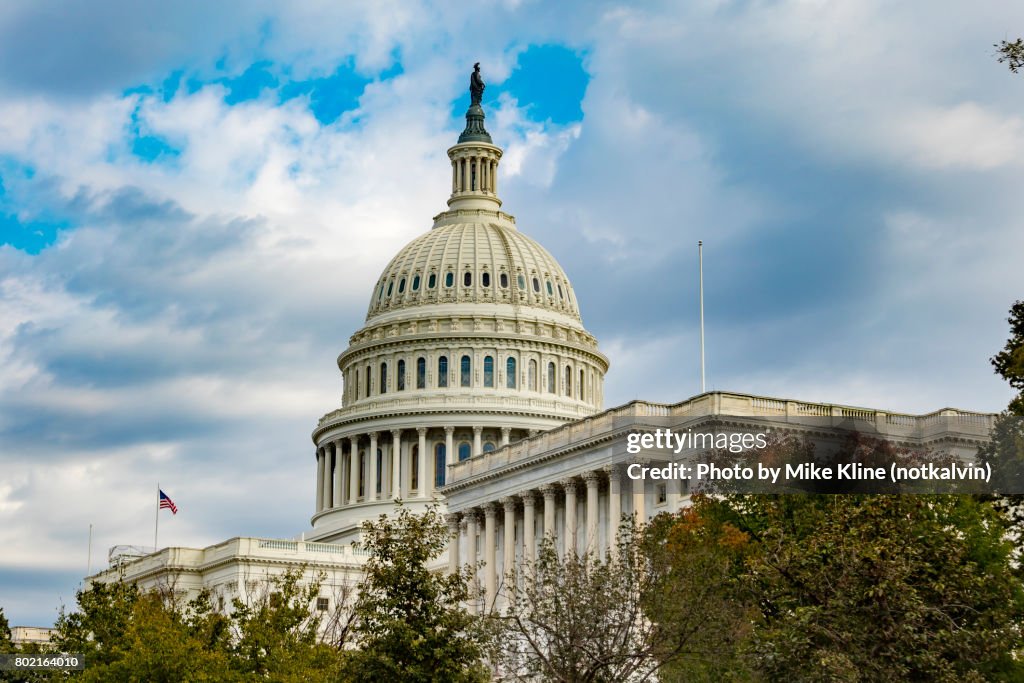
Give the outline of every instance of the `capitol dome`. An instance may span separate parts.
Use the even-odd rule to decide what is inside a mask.
[[[317,487],[312,539],[338,542],[357,541],[360,523],[392,510],[395,499],[414,508],[442,500],[448,466],[500,449],[518,440],[601,411],[603,400],[603,380],[609,362],[598,350],[597,340],[584,328],[575,292],[564,270],[547,250],[517,229],[515,218],[502,210],[497,190],[501,148],[493,144],[484,126],[484,114],[475,93],[459,143],[449,149],[452,188],[447,209],[433,218],[432,228],[409,243],[392,258],[373,287],[364,326],[350,337],[348,346],[336,359],[344,380],[341,406],[323,416],[312,434],[317,447]]]

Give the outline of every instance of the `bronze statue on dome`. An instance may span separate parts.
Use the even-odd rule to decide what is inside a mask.
[[[472,71],[470,82],[471,105],[480,105],[485,87],[485,83],[482,79],[480,72],[480,67],[479,63],[475,63],[473,73]]]

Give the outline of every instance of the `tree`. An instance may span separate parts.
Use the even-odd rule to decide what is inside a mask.
[[[1007,63],[1011,72],[1017,73],[1020,68],[1024,67],[1024,39],[1019,38],[1012,42],[1004,40],[994,45],[997,49],[999,56],[997,61],[1000,63]]]
[[[11,632],[9,627],[9,623],[4,613],[3,607],[0,607],[0,653],[11,651],[12,645]]]
[[[365,575],[355,607],[354,636],[359,648],[345,657],[343,674],[350,680],[390,682],[475,681],[487,680],[488,674],[482,662],[486,633],[482,619],[470,615],[461,605],[469,599],[468,570],[450,575],[428,568],[447,546],[449,539],[447,527],[435,505],[419,516],[399,505],[394,515],[381,515],[376,522],[367,522],[363,528],[363,546],[369,553],[365,568]]]
[[[1022,587],[1010,560],[1010,545],[1003,536],[1004,522],[991,505],[970,496],[849,495],[835,496],[778,496],[756,495],[700,500],[697,505],[698,514],[730,522],[757,546],[749,556],[743,578],[761,613],[751,634],[749,647],[758,671],[771,680],[921,680],[944,681],[1019,680],[1024,672],[1013,654],[1021,645]]]
[[[1009,316],[1007,320],[1010,325],[1010,336],[1004,348],[990,360],[997,374],[1009,383],[1011,387],[1018,391],[1018,395],[1012,399],[1008,407],[1009,414],[1024,417],[1024,300],[1014,302],[1011,307]],[[1019,48],[1021,59],[1024,59],[1024,44]],[[1022,43],[1019,38],[1017,44]],[[1024,61],[1020,65],[1024,66]]]

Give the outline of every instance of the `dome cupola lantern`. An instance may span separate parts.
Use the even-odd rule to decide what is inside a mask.
[[[470,89],[471,103],[466,113],[466,127],[459,137],[457,144],[447,151],[452,164],[452,193],[447,205],[452,209],[487,209],[494,210],[502,205],[497,195],[497,168],[503,151],[494,144],[484,125],[485,116],[481,103],[485,85],[480,74],[480,65],[476,63],[470,79]]]

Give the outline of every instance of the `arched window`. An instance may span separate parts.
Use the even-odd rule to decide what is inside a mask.
[[[366,460],[366,455],[365,451],[359,451],[358,491],[358,495],[361,497],[365,496]]]
[[[386,393],[387,389],[387,365],[383,361],[380,365],[380,372],[379,393]]]
[[[430,273],[428,280],[428,288],[431,289],[435,288],[436,284],[436,273]]]
[[[548,393],[556,393],[556,373],[555,364],[549,361],[547,373],[547,389]]]
[[[495,450],[495,443],[488,441],[483,444],[483,453],[491,452]]]
[[[379,303],[382,299],[385,291],[385,284],[382,282],[380,286],[378,297],[378,301]]]
[[[371,370],[370,366],[366,366],[365,373],[365,383],[366,397],[369,397],[371,393]]]
[[[507,288],[509,283],[508,282],[508,277],[507,273],[500,273],[499,278],[499,284],[501,288]]]
[[[421,279],[419,274],[416,274],[413,279],[412,286],[412,291],[418,291],[420,285]]]
[[[461,442],[458,447],[458,456],[459,462],[470,458],[471,452],[471,445],[467,442]]]
[[[490,287],[490,273],[486,271],[481,274],[481,282],[483,287]]]
[[[374,483],[375,491],[379,495],[382,490],[383,466],[383,453],[382,449],[378,448],[376,456],[376,469],[377,477]]]
[[[404,293],[406,281],[406,277],[402,277],[399,283],[398,292],[400,294]]]
[[[571,397],[573,396],[572,387],[572,371],[571,367],[567,365],[565,368],[565,382],[564,391],[566,396]]]
[[[446,356],[440,356],[438,359],[438,375],[437,386],[440,388],[444,388],[448,386],[448,360]]]
[[[359,384],[360,378],[360,374],[358,370],[355,370],[353,373],[355,379],[354,381],[355,399],[358,399],[360,396],[360,389]]]
[[[470,287],[472,283],[472,276],[471,272],[467,271],[464,274],[464,287]]]
[[[471,387],[471,359],[467,354],[461,357],[460,368],[460,385],[463,387]]]
[[[388,283],[387,294],[389,298],[392,294],[394,284],[393,280]]]
[[[516,369],[516,359],[513,357],[509,357],[506,362],[506,386],[511,389],[515,389],[517,385]]]
[[[400,359],[397,364],[397,372],[396,379],[397,391],[405,391],[405,384],[406,364],[404,359]]]
[[[484,361],[484,386],[490,388],[494,388],[494,366],[493,357],[489,356],[485,356]]]
[[[577,391],[578,389],[578,396],[580,400],[585,400],[585,374],[582,368],[579,371],[579,377]]]
[[[425,389],[426,359],[421,357],[417,359],[416,380],[416,389]]]
[[[531,391],[537,391],[537,381],[538,365],[536,359],[530,359],[528,365],[528,389]]]
[[[445,287],[451,288],[454,283],[454,274],[450,271],[445,274]]]
[[[446,474],[446,447],[444,443],[438,443],[435,447],[435,489],[444,486]]]
[[[413,445],[411,449],[410,458],[410,483],[409,481],[410,490],[419,490],[419,470],[418,445]]]

